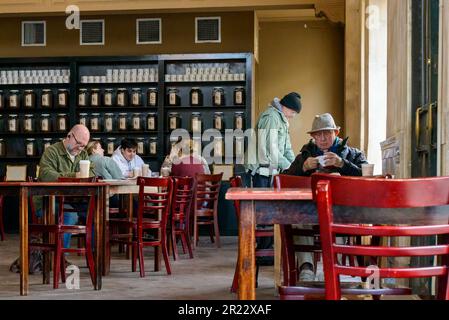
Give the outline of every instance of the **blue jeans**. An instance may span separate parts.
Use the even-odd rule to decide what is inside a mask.
[[[247,175],[247,183],[252,180],[252,184],[253,188],[271,188],[272,186],[272,176],[267,177],[258,174],[252,175],[251,172],[248,172]]]

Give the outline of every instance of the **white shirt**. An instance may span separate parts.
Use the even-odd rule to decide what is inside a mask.
[[[128,177],[129,176],[129,172],[134,170],[134,168],[141,168],[144,163],[144,162],[140,156],[136,155],[135,156],[131,161],[128,161],[123,155],[121,151],[121,147],[118,147],[114,152],[112,156],[112,158],[118,165],[124,177]]]

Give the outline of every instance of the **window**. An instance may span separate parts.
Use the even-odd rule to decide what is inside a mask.
[[[196,37],[195,39],[195,43],[221,43],[221,17],[196,17],[195,20],[195,33]]]
[[[136,44],[162,44],[161,18],[156,18],[154,19],[136,19]]]
[[[46,21],[22,21],[22,46],[46,46]]]
[[[80,37],[80,45],[104,45],[104,20],[81,20]]]

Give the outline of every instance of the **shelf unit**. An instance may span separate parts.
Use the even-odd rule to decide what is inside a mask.
[[[168,124],[168,113],[177,112],[182,118],[182,128],[190,130],[190,117],[192,112],[201,112],[204,130],[213,128],[213,116],[215,112],[223,112],[225,127],[232,130],[234,113],[239,111],[245,113],[245,128],[251,128],[252,82],[253,72],[252,68],[253,58],[252,53],[233,53],[231,54],[171,54],[131,57],[124,56],[116,57],[81,57],[0,59],[0,71],[23,70],[68,69],[70,73],[69,83],[52,84],[0,84],[4,100],[0,112],[0,139],[3,139],[6,146],[6,155],[0,158],[0,175],[5,175],[5,164],[29,164],[28,175],[34,176],[36,166],[43,151],[43,138],[52,138],[54,142],[65,137],[68,132],[39,132],[39,119],[42,114],[50,114],[54,125],[58,114],[65,113],[68,117],[67,130],[79,122],[80,113],[100,114],[100,131],[91,132],[91,139],[100,139],[105,149],[107,138],[116,138],[117,145],[122,137],[144,138],[147,143],[145,153],[141,156],[150,166],[151,170],[158,171],[170,148]],[[9,92],[17,89],[22,97],[25,90],[34,90],[39,101],[43,89],[52,89],[54,100],[59,89],[67,89],[69,93],[68,108],[43,109],[38,103],[35,109],[25,109],[21,106],[17,109],[9,109],[6,104]],[[166,74],[182,74],[190,67],[204,70],[227,65],[233,73],[244,74],[244,80],[202,81],[166,81]],[[132,88],[140,88],[142,93],[142,106],[132,107],[104,106],[102,97],[106,89],[112,89],[115,101],[117,90],[125,87],[131,100]],[[119,113],[126,113],[129,124],[134,113],[141,113],[143,131],[119,131],[115,129],[111,132],[104,132],[104,113],[114,113],[116,126]],[[153,69],[158,78],[142,80],[137,77],[136,82],[128,82],[119,80],[106,83],[91,83],[107,76],[108,70],[121,70],[125,73],[134,69],[138,70]],[[98,107],[78,107],[78,94],[81,89],[86,89],[89,93],[94,89],[100,89],[100,103]],[[192,87],[201,87],[204,99],[204,106],[189,106],[189,93]],[[226,105],[220,107],[212,106],[212,91],[214,87],[222,87],[225,92]],[[168,88],[176,88],[180,90],[181,106],[171,106],[166,103]],[[23,119],[26,114],[34,114],[36,131],[31,133],[22,132]],[[240,106],[233,105],[233,91],[235,87],[244,87],[246,95],[245,104]],[[37,156],[27,157],[25,151],[26,138],[35,138],[37,142]],[[16,133],[8,132],[8,117],[12,114],[18,114],[20,130]],[[157,131],[146,131],[146,117],[149,113],[157,113]],[[158,93],[157,106],[147,106],[146,91],[150,88],[156,88]],[[148,138],[158,138],[157,155],[149,155]]]

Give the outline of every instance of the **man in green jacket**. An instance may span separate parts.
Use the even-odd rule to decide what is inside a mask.
[[[90,134],[88,129],[84,125],[78,124],[71,129],[64,140],[54,144],[45,150],[41,158],[39,165],[40,167],[39,172],[38,181],[43,182],[53,182],[57,181],[59,177],[76,177],[76,173],[80,171],[79,164],[80,160],[89,160],[89,156],[85,150],[90,138]],[[64,212],[64,224],[71,225],[75,225],[78,220],[78,216],[77,212]],[[38,216],[42,216],[42,198],[37,197],[35,202],[36,212]],[[70,247],[71,234],[64,234],[64,248]],[[90,176],[94,176],[93,168],[91,165],[90,172]],[[68,210],[71,208],[67,206]]]

